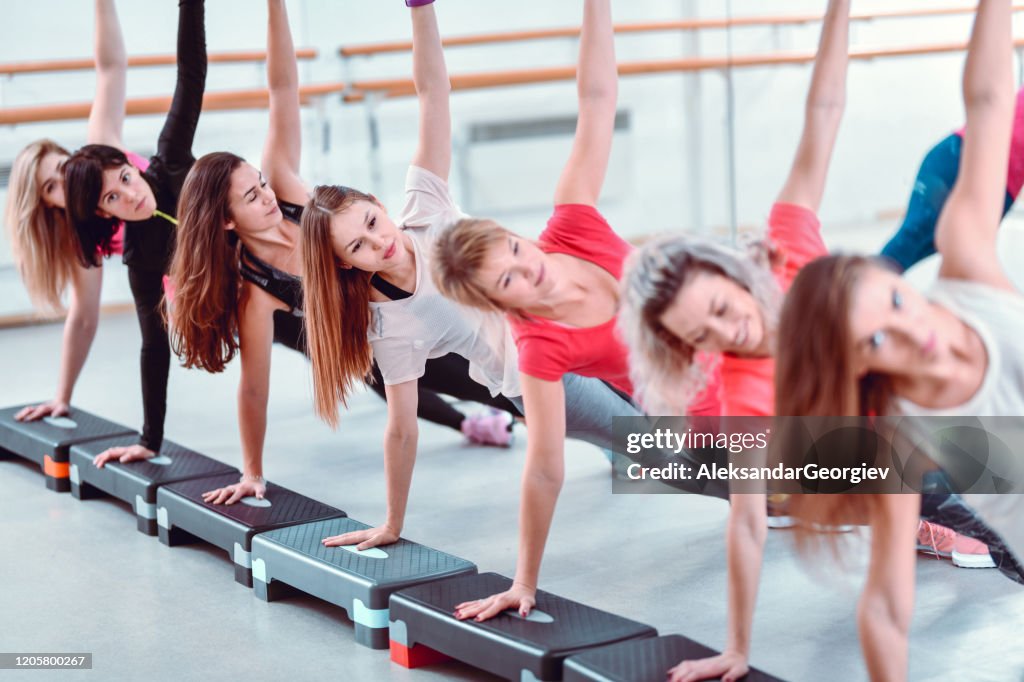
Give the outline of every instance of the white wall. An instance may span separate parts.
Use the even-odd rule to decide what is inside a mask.
[[[620,108],[632,112],[632,131],[618,136],[606,204],[602,208],[626,236],[682,228],[722,231],[730,223],[729,166],[725,76],[719,73],[625,77],[620,86]],[[902,207],[924,151],[962,121],[959,87],[962,54],[856,62],[850,67],[847,110],[821,215],[826,224],[875,221],[879,212]],[[736,214],[741,227],[761,224],[787,170],[798,135],[810,66],[783,66],[734,71]],[[400,0],[289,0],[295,44],[319,48],[322,57],[299,68],[304,83],[340,80],[345,69],[336,54],[337,45],[409,38],[411,28]],[[517,195],[533,197],[521,210],[502,210],[497,216],[512,227],[534,235],[542,225],[555,179],[568,151],[568,139],[551,139],[474,152],[463,160],[474,179],[490,187],[515,186]],[[0,62],[88,55],[91,50],[91,4],[82,0],[42,0],[8,6],[0,35]],[[371,184],[365,107],[330,101],[320,110],[304,112],[303,170],[310,183],[334,181],[362,188]],[[438,0],[437,7],[444,35],[578,24],[581,4],[571,0],[502,2],[474,0]],[[571,114],[576,110],[573,83],[558,83],[453,94],[456,138],[475,122]],[[825,2],[805,0],[767,3],[762,0],[620,0],[612,7],[616,21],[660,20],[693,15],[709,16],[821,12]],[[573,63],[576,41],[562,40],[448,50],[451,73]],[[387,100],[378,107],[381,136],[382,199],[393,207],[399,202],[404,171],[415,142],[415,100]],[[888,19],[854,25],[853,46],[917,44],[967,39],[971,18],[965,15],[934,19]],[[265,7],[257,0],[209,0],[207,10],[208,44],[210,51],[264,47]],[[266,124],[265,111],[204,114],[196,142],[196,154],[227,148],[257,162]],[[130,54],[174,51],[176,2],[118,3]],[[620,61],[727,53],[726,32],[709,30],[689,39],[678,33],[626,35],[616,41]],[[92,74],[88,72],[14,78],[0,83],[1,106],[88,100],[92,93]],[[734,54],[815,49],[819,24],[771,29],[733,29]],[[84,140],[84,121],[0,128],[0,163],[8,163],[24,143],[46,134],[73,148]],[[264,81],[261,67],[210,65],[209,91],[258,86]],[[129,75],[129,96],[169,93],[173,85],[173,68],[135,69]],[[409,76],[408,54],[352,61],[350,76]],[[124,136],[129,147],[151,152],[162,119],[151,116],[129,118]],[[925,0],[855,0],[854,10],[930,7],[941,3]],[[9,261],[6,242],[0,249],[0,267]],[[487,204],[472,207],[486,214]]]

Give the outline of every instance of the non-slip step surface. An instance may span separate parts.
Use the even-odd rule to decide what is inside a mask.
[[[72,406],[67,416],[57,417],[47,417],[31,422],[15,421],[14,416],[26,406],[20,405],[0,410],[0,448],[41,465],[48,454],[55,462],[67,462],[69,446],[91,440],[112,436],[137,434],[133,429],[107,420]]]
[[[239,476],[236,472],[222,475],[176,482],[162,487],[161,492],[169,492],[195,503],[211,513],[239,523],[259,532],[283,526],[346,515],[343,511],[268,481],[265,498],[262,502],[252,498],[230,505],[223,504],[215,505],[202,501],[203,493],[239,482]]]
[[[320,542],[323,538],[335,536],[349,532],[368,529],[368,525],[350,518],[337,518],[288,527],[260,534],[260,541],[286,548],[322,564],[361,578],[368,584],[393,591],[409,585],[421,583],[427,578],[461,574],[475,570],[475,563],[402,538],[395,543],[363,552],[359,552],[339,547],[326,547]],[[386,607],[386,600],[379,605],[373,604],[374,609]]]
[[[563,676],[564,682],[665,682],[667,671],[684,660],[693,660],[715,656],[721,653],[681,635],[676,634],[659,637],[622,642],[572,656],[565,661]],[[784,682],[778,678],[751,667],[747,676],[740,678],[745,682]]]
[[[403,539],[390,545],[358,551],[353,547],[325,547],[321,542],[324,538],[369,528],[366,524],[347,518],[335,518],[273,530],[256,535],[252,542],[252,571],[258,597],[273,600],[282,583],[344,608],[355,625],[357,642],[373,648],[388,648],[388,598],[398,589],[450,576],[476,573],[476,566],[467,560]]]
[[[253,587],[251,556],[252,539],[257,533],[292,525],[345,516],[345,512],[272,483],[267,482],[264,500],[247,497],[233,504],[210,504],[203,501],[203,493],[238,482],[239,474],[235,473],[170,483],[157,489],[156,511],[158,531],[161,543],[172,546],[199,538],[227,551],[235,566],[235,581]]]
[[[561,680],[562,662],[566,657],[584,650],[630,639],[656,636],[656,630],[650,626],[538,590],[535,610],[527,620],[512,612],[506,612],[482,623],[456,620],[452,614],[456,604],[486,597],[510,589],[512,579],[493,573],[484,574],[442,580],[406,589],[391,595],[392,640],[409,648],[420,644],[493,673],[518,681],[524,673],[543,680]]]
[[[152,489],[155,495],[155,486],[191,479],[230,474],[237,478],[240,474],[235,468],[176,443],[165,440],[158,455],[154,458],[122,463],[115,460],[109,461],[100,470],[91,464],[94,457],[112,447],[130,446],[139,442],[136,436],[120,436],[81,443],[70,447],[71,462],[78,465],[84,481],[100,480],[98,474],[108,471],[125,478],[134,480]],[[103,489],[107,492],[117,496],[117,492]]]
[[[164,441],[159,454],[153,458],[122,463],[116,460],[108,461],[101,469],[93,465],[93,458],[109,448],[133,445],[138,439],[132,435],[90,441],[72,446],[70,450],[70,469],[71,491],[78,499],[86,499],[95,495],[98,490],[131,504],[138,519],[138,529],[150,536],[158,533],[156,505],[157,488],[162,485],[184,480],[220,475],[240,476],[240,472],[230,466],[170,441]]]

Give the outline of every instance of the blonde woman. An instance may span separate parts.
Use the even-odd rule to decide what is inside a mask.
[[[27,407],[15,416],[21,420],[34,420],[49,415],[58,416],[67,414],[75,383],[84,364],[97,328],[103,267],[88,268],[81,265],[77,238],[65,215],[64,165],[71,153],[51,139],[41,139],[30,144],[19,153],[12,166],[5,217],[17,266],[34,305],[55,312],[63,309],[63,294],[70,289],[62,347],[57,391],[54,399],[37,406]],[[114,0],[95,0],[95,25],[94,44],[96,79],[96,93],[87,124],[87,143],[104,144],[122,148],[122,133],[125,109],[127,58]],[[120,253],[123,243],[119,232],[110,249],[101,255]],[[126,151],[135,163],[147,166],[148,161]]]

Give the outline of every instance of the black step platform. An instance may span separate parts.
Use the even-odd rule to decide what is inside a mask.
[[[654,638],[623,642],[592,650],[570,657],[565,661],[563,678],[564,682],[665,682],[667,671],[683,661],[711,657],[721,653],[680,635],[676,634]],[[784,682],[780,679],[751,667],[747,675],[741,679],[745,682]]]
[[[509,679],[518,680],[561,680],[564,659],[585,650],[626,640],[655,637],[658,633],[652,627],[538,590],[535,609],[526,620],[512,612],[506,612],[484,622],[456,620],[452,615],[456,604],[486,597],[510,589],[513,580],[493,572],[432,582],[400,591],[392,595],[390,603],[390,631],[393,660],[414,668],[419,657],[414,649],[424,647]]]
[[[336,518],[274,530],[257,535],[252,542],[252,570],[256,595],[268,601],[276,598],[280,582],[343,608],[355,625],[355,638],[358,643],[377,649],[388,649],[388,601],[391,594],[400,589],[442,578],[477,573],[477,567],[471,562],[404,539],[392,544],[359,552],[353,547],[325,547],[320,542],[324,538],[371,527],[349,518]]]
[[[201,539],[227,551],[235,565],[235,580],[252,588],[251,551],[252,538],[258,533],[278,528],[331,518],[344,517],[345,512],[269,482],[264,500],[248,497],[232,505],[215,505],[204,503],[202,493],[238,482],[239,474],[230,474],[178,482],[157,488],[157,518],[159,539],[164,544],[171,546]]]
[[[134,435],[137,443],[137,433],[132,429],[106,420],[75,407],[71,407],[68,415],[60,417],[47,417],[31,422],[19,422],[13,418],[25,405],[0,409],[0,450],[26,459],[39,465],[44,475],[47,488],[59,492],[67,492],[71,489],[69,477],[69,449],[72,445],[110,436],[125,435]]]
[[[97,468],[92,463],[94,457],[111,447],[128,446],[137,443],[137,437],[133,435],[94,440],[70,447],[70,478],[72,495],[78,499],[86,499],[102,492],[131,504],[137,517],[137,529],[150,536],[157,536],[156,503],[157,488],[162,485],[190,479],[229,474],[237,478],[241,475],[235,468],[203,455],[170,441],[164,441],[158,456],[150,459],[124,463],[108,461],[103,468]]]

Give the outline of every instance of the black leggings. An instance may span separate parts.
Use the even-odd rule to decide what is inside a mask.
[[[469,361],[453,352],[439,358],[428,360],[425,366],[425,373],[418,381],[418,417],[459,431],[465,416],[446,401],[439,394],[447,395],[460,400],[472,401],[499,409],[517,417],[522,416],[516,406],[503,395],[492,397],[486,388],[469,377]],[[382,375],[375,361],[367,381],[368,386],[384,399],[385,391]]]
[[[427,361],[424,376],[418,380],[418,418],[460,431],[465,415],[442,398],[441,393],[460,400],[472,401],[508,412],[514,416],[522,416],[517,408],[505,396],[492,397],[487,389],[469,378],[469,361],[456,354],[452,353],[445,356]],[[284,311],[275,311],[274,316],[274,341],[307,355],[303,335],[302,319]],[[368,386],[382,398],[386,400],[383,378],[375,361],[366,380]]]
[[[162,293],[162,273],[128,267],[128,276],[131,290],[134,300],[142,338],[140,357],[141,383],[143,401],[144,419],[140,444],[157,453],[162,445],[166,407],[166,396],[171,354],[168,335],[161,312]]]

